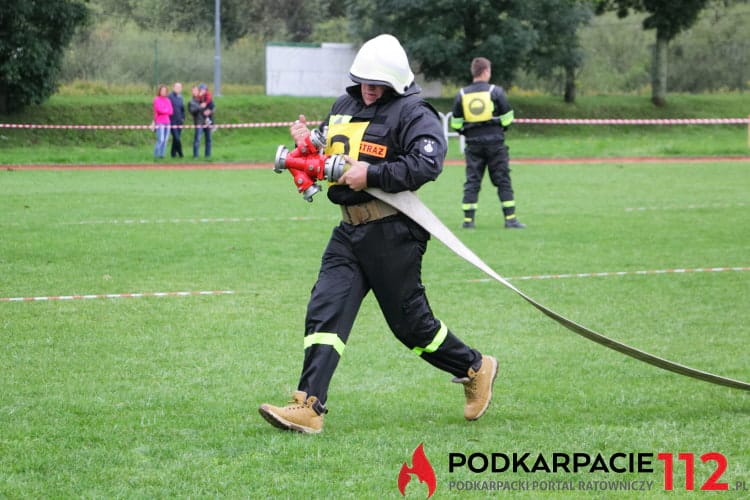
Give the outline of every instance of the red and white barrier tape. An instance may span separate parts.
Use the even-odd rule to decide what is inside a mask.
[[[713,118],[657,119],[571,119],[549,118],[518,118],[514,120],[514,124],[539,124],[562,125],[705,125],[728,124],[745,124],[750,125],[750,117],[748,118]],[[151,125],[100,125],[46,124],[10,123],[0,123],[0,129],[62,129],[95,130],[151,129]],[[256,123],[221,124],[212,125],[212,128],[224,129],[247,128],[266,128],[291,126],[294,122],[258,122]],[[205,126],[185,125],[168,127],[172,128],[192,129]],[[307,122],[313,127],[321,122]]]
[[[9,129],[66,129],[89,130],[112,130],[135,129],[153,129],[152,125],[106,125],[42,124],[10,123],[0,123],[0,129],[4,128]],[[221,128],[225,129],[238,128],[256,128],[285,127],[289,126],[294,122],[263,122],[261,123],[219,124],[211,125],[211,128]],[[197,128],[205,128],[205,125],[194,125],[185,124],[181,125],[163,125],[170,128],[194,129]],[[309,122],[310,125],[318,125],[314,122]]]
[[[703,119],[699,118],[673,119],[564,119],[552,118],[548,119],[522,118],[515,119],[513,123],[540,124],[584,125],[694,125],[733,124],[750,124],[750,117],[746,118],[707,118]]]

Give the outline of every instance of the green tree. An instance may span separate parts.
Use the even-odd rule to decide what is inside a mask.
[[[713,0],[702,13],[696,23],[691,27],[689,36],[682,36],[670,43],[669,62],[670,88],[695,93],[728,90],[746,90],[750,81],[750,42],[745,34],[750,32],[750,2],[733,0]]]
[[[87,19],[87,8],[82,2],[73,0],[6,0],[0,12],[0,112],[18,111],[28,104],[44,102],[56,89],[56,85],[65,48],[69,43],[77,27]]]
[[[251,34],[265,40],[280,38],[286,41],[302,42],[309,41],[316,24],[332,16],[342,15],[340,4],[332,0],[221,0],[221,33],[224,40],[230,44],[246,35]],[[214,32],[215,0],[91,0],[109,15],[133,22],[140,28],[150,30],[163,30],[193,33],[203,36]]]
[[[514,72],[521,66],[539,38],[536,30],[525,20],[526,2],[518,0],[356,0],[348,4],[352,16],[359,21],[351,23],[361,39],[366,39],[381,33],[388,32],[399,38],[419,71],[430,79],[456,83],[461,83],[470,78],[469,63],[473,57],[484,56],[493,62],[493,79],[503,82],[507,85],[512,80]]]
[[[631,11],[649,13],[643,22],[643,28],[647,30],[654,29],[656,33],[656,41],[653,55],[652,72],[652,103],[657,106],[662,106],[666,105],[668,67],[668,54],[669,42],[675,38],[679,33],[691,27],[697,19],[699,14],[706,6],[709,0],[597,0],[596,13],[602,13],[608,11],[615,11],[620,18],[626,17]]]
[[[387,0],[355,0],[348,2],[350,17],[357,20],[350,23],[360,39],[365,39],[383,32],[390,32],[401,40],[419,71],[428,78],[460,84],[469,79],[469,61],[478,56],[486,57],[493,62],[493,79],[510,85],[517,70],[523,66],[543,77],[549,77],[555,68],[563,68],[566,74],[565,99],[571,103],[575,97],[575,73],[583,61],[577,35],[578,28],[589,20],[593,12],[588,0]]]
[[[526,67],[542,78],[549,78],[556,68],[562,68],[564,75],[563,93],[565,102],[571,103],[575,101],[576,91],[576,73],[583,63],[584,59],[578,33],[579,28],[587,24],[593,15],[592,6],[589,0],[538,0],[530,3],[534,9],[531,16],[531,22],[538,34],[539,38],[533,49],[529,53]]]
[[[91,0],[106,17],[131,22],[142,29],[153,31],[171,31],[188,32],[203,36],[214,32],[215,0]],[[248,27],[257,21],[259,27],[264,27],[265,11],[265,2],[257,0],[221,0],[221,30],[223,38],[230,43],[240,38],[248,32]],[[267,33],[264,28],[260,33]]]

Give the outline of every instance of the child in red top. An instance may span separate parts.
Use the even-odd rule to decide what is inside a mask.
[[[201,105],[204,109],[208,109],[212,110],[212,114],[206,117],[205,124],[214,128],[213,125],[215,123],[213,113],[214,105],[212,102],[212,95],[210,91],[205,83],[201,83],[199,86],[199,96]]]

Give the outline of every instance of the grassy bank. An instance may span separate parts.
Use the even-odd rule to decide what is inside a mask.
[[[747,127],[742,125],[637,126],[545,125],[516,124],[509,133],[508,140],[513,157],[554,157],[659,155],[748,155]],[[23,130],[1,129],[0,134],[0,163],[6,164],[49,163],[152,163],[153,134],[146,130]],[[654,108],[644,96],[582,96],[571,106],[552,96],[509,96],[518,118],[739,118],[750,115],[750,104],[743,94],[718,94],[714,95],[672,95],[666,108]],[[123,95],[109,95],[93,92],[55,96],[43,105],[30,107],[21,114],[1,117],[4,123],[145,125],[150,122],[150,95],[146,92]],[[304,113],[311,120],[322,120],[334,99],[328,98],[278,97],[231,93],[217,99],[217,122],[225,124],[289,121]],[[213,161],[223,162],[270,161],[278,144],[289,142],[285,127],[269,128],[222,129],[216,135]],[[430,100],[440,112],[448,113],[452,105],[450,97]],[[457,141],[453,141],[449,158],[460,158]],[[194,132],[189,130],[184,133],[188,149]]]

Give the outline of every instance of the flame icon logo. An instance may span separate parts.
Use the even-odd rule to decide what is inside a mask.
[[[411,475],[414,474],[421,483],[426,483],[428,490],[428,499],[435,493],[437,482],[435,472],[425,454],[421,443],[414,451],[412,457],[412,467],[409,467],[407,463],[403,463],[398,476],[398,488],[402,495],[405,496],[405,489],[412,478]]]

